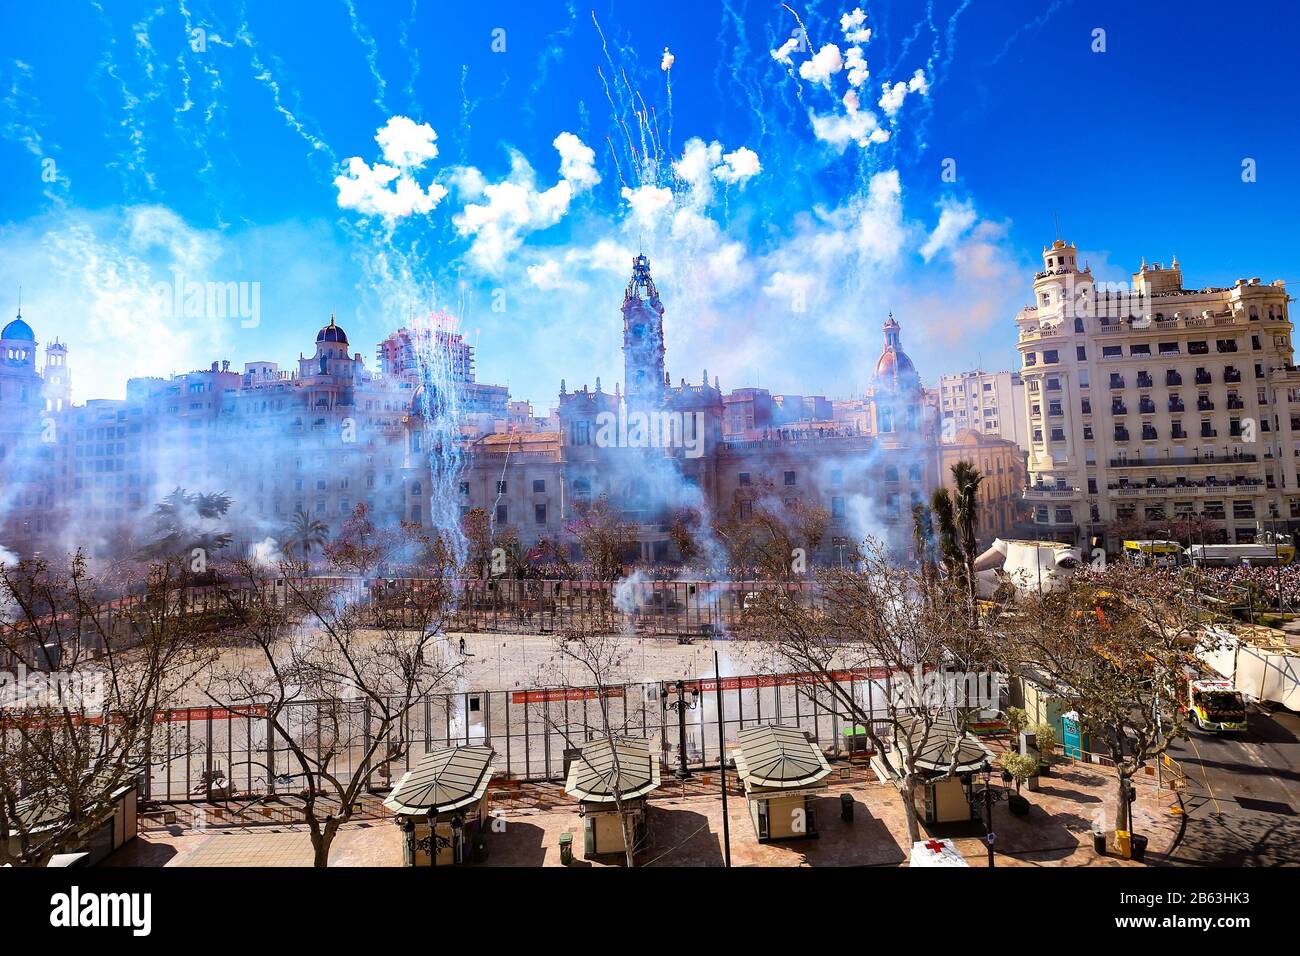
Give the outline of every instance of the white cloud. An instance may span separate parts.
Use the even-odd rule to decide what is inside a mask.
[[[855,88],[861,87],[869,77],[870,73],[867,62],[860,47],[855,46],[848,49],[845,56],[846,77],[850,85]]]
[[[398,115],[390,117],[385,126],[378,131],[375,138],[380,147],[383,158],[386,162],[402,170],[418,168],[438,155],[437,134],[428,124],[417,124],[407,117]]]
[[[970,230],[978,219],[973,203],[946,198],[941,204],[940,218],[938,223],[918,252],[928,262],[941,252],[952,248],[957,241]]]
[[[871,29],[862,27],[868,17],[861,8],[855,8],[852,12],[842,15],[840,21],[841,28],[845,38],[848,42],[856,44],[864,44],[870,41],[871,35]]]
[[[729,185],[740,185],[759,173],[761,169],[761,165],[758,155],[752,150],[743,146],[730,153],[724,154],[722,158],[723,162],[714,169],[713,173],[716,178]]]
[[[892,119],[900,111],[908,93],[917,93],[923,96],[928,95],[928,83],[923,70],[917,69],[909,81],[899,81],[891,86],[889,83],[882,84],[882,95],[879,101],[879,107]]]
[[[574,186],[584,190],[600,183],[600,178],[594,166],[595,152],[587,146],[575,135],[569,132],[562,132],[553,140],[553,145],[561,155],[560,175]]]
[[[878,117],[873,111],[860,109],[857,94],[851,89],[842,100],[846,112],[839,114],[818,114],[810,110],[809,115],[815,137],[842,152],[853,142],[863,149],[874,143],[881,143],[890,139],[890,132],[880,126]]]
[[[344,172],[334,179],[340,208],[355,210],[365,216],[379,216],[389,223],[412,216],[428,214],[446,197],[447,189],[435,182],[423,188],[412,175],[437,155],[436,134],[428,124],[418,124],[404,116],[392,116],[375,136],[384,162],[376,162],[373,166],[357,156],[347,159]]]
[[[769,51],[772,58],[789,67],[793,67],[793,62],[791,54],[797,51],[801,48],[801,37],[793,36],[779,47],[779,48]]]
[[[600,182],[600,178],[594,166],[594,152],[572,133],[562,131],[552,143],[560,155],[560,180],[546,191],[537,189],[535,172],[520,153],[512,153],[511,173],[499,183],[485,183],[480,187],[483,201],[467,204],[452,220],[461,236],[472,237],[469,255],[477,265],[489,272],[498,272],[504,267],[506,259],[521,246],[525,234],[553,226],[566,215],[574,197]],[[464,170],[460,179],[477,184],[483,177],[477,170]]]
[[[800,64],[799,69],[800,77],[811,82],[818,83],[829,89],[831,85],[831,77],[843,69],[844,63],[840,49],[834,44],[826,44],[811,58]]]
[[[633,189],[624,186],[621,192],[622,197],[629,205],[633,217],[641,228],[654,229],[658,223],[664,211],[673,205],[673,193],[671,188],[646,184]]]

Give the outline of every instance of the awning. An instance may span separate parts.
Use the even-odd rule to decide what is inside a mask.
[[[660,782],[660,770],[658,761],[652,758],[648,741],[634,738],[601,738],[582,745],[570,764],[565,789],[568,794],[583,802],[614,803],[616,790],[620,801],[644,796],[658,787]]]
[[[961,773],[980,769],[992,756],[979,740],[960,729],[950,717],[936,715],[928,727],[921,717],[899,717],[897,734],[905,739],[912,753],[916,755],[915,763],[918,768],[939,773]],[[954,765],[953,750],[956,746],[956,761]]]
[[[495,750],[485,746],[464,746],[438,749],[424,754],[412,770],[405,773],[383,804],[397,814],[414,815],[440,814],[472,805],[483,797],[494,771],[490,764]]]
[[[803,731],[794,727],[767,725],[744,729],[737,736],[738,744],[734,756],[738,775],[747,788],[756,787],[779,789],[792,789],[809,786],[829,774],[831,769],[820,749],[810,742]]]

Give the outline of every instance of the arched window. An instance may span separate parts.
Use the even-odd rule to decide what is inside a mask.
[[[412,483],[410,492],[413,497],[418,497],[422,495],[422,487],[421,483],[417,481]]]

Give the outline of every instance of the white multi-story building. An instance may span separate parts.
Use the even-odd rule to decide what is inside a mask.
[[[1193,515],[1212,523],[1216,539],[1250,541],[1260,528],[1283,527],[1300,516],[1300,487],[1297,483],[1300,425],[1300,371],[1294,366],[1289,301],[1284,282],[1239,279],[1230,287],[1185,289],[1176,257],[1169,268],[1144,262],[1128,288],[1094,282],[1090,269],[1078,267],[1076,246],[1057,239],[1043,254],[1045,268],[1033,278],[1034,303],[1016,315],[1029,433],[1029,488],[1026,495],[1043,536],[1061,539],[1102,538],[1114,550],[1119,534],[1190,527]]]
[[[982,436],[999,437],[1013,441],[1024,450],[1029,449],[1029,435],[1024,398],[1024,387],[1019,373],[1010,371],[992,372],[975,370],[941,376],[937,392],[941,418],[953,422],[954,432],[969,428]]]

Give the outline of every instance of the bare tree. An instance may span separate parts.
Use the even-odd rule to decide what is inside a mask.
[[[265,587],[262,568],[250,562],[236,562],[230,575],[232,585],[222,592],[236,620],[236,635],[254,650],[255,663],[225,664],[214,669],[205,692],[213,702],[236,711],[255,707],[264,713],[274,740],[288,750],[291,767],[265,767],[269,781],[285,775],[295,780],[312,843],[314,866],[327,866],[331,845],[339,829],[353,817],[360,798],[374,786],[373,779],[391,763],[403,760],[411,747],[410,713],[421,698],[443,687],[462,664],[450,651],[445,630],[452,608],[453,575],[447,574],[419,581],[406,589],[361,596],[301,576],[301,567],[281,566],[288,600],[277,602],[275,590]]]
[[[1175,686],[1190,652],[1199,644],[1209,646],[1214,639],[1199,620],[1190,583],[1183,574],[1154,574],[1120,566],[1097,573],[1068,577],[1053,590],[1022,596],[1018,614],[1020,627],[1005,628],[1002,637],[1012,659],[1031,669],[1078,712],[1083,729],[1096,740],[1104,741],[1117,770],[1116,830],[1131,830],[1130,785],[1132,778],[1166,751],[1172,741],[1184,734]]]
[[[817,575],[817,601],[805,603],[786,599],[780,587],[768,587],[758,595],[758,613],[771,635],[772,668],[817,674],[816,686],[828,688],[840,713],[862,726],[882,764],[899,791],[912,841],[921,839],[915,804],[918,788],[927,780],[941,780],[954,774],[959,751],[953,746],[951,766],[939,773],[921,765],[919,759],[950,720],[961,726],[958,708],[968,701],[946,694],[918,693],[927,675],[942,674],[955,664],[958,650],[977,659],[992,654],[978,646],[988,638],[951,609],[962,602],[966,591],[956,577],[940,578],[894,563],[882,543],[868,540],[858,569],[824,569]],[[884,713],[855,698],[845,672],[887,672],[890,685]],[[945,682],[930,678],[941,691]]]
[[[127,582],[92,577],[79,551],[64,568],[37,559],[0,567],[0,665],[7,667],[0,682],[0,864],[42,866],[56,853],[75,851],[113,816],[116,796],[148,773],[155,716],[173,696],[181,692],[207,662],[209,657],[193,616],[186,614],[180,581],[184,572],[178,563],[154,564],[142,598],[108,609],[106,597],[122,593]]]
[[[820,546],[829,518],[824,508],[804,502],[798,498],[781,499],[777,496],[775,485],[765,478],[751,491],[738,497],[729,516],[718,524],[717,530],[726,547],[731,564],[738,568],[755,568],[765,579],[787,581],[802,576],[809,564],[809,558]]]
[[[612,765],[606,773],[619,817],[625,848],[625,860],[628,867],[635,867],[635,854],[641,849],[626,814],[622,785],[623,775],[617,743],[624,734],[619,733],[610,711],[611,701],[623,691],[619,681],[625,680],[630,663],[631,647],[625,635],[588,630],[576,636],[555,638],[556,654],[551,676],[561,689],[578,691],[595,701],[595,721],[587,721],[588,706],[584,703],[582,720],[575,725],[556,720],[544,704],[539,713],[548,726],[564,737],[568,749],[579,752],[573,759],[585,760],[580,749],[582,744],[598,739],[606,741],[610,750]],[[651,759],[658,759],[652,752]]]
[[[579,509],[577,515],[567,528],[568,532],[576,538],[581,549],[583,558],[590,566],[593,577],[601,581],[614,581],[621,575],[624,563],[637,541],[637,525],[624,519],[614,508],[605,495],[601,495],[589,504]]]

